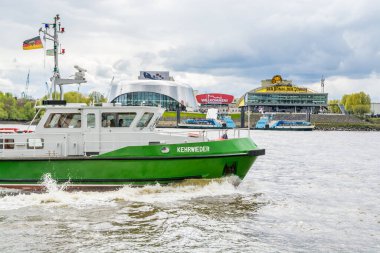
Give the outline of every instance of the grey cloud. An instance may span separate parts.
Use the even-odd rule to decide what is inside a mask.
[[[242,0],[218,0],[148,1],[144,0],[122,1],[53,1],[41,0],[33,6],[26,1],[0,1],[0,27],[6,39],[0,47],[0,67],[9,66],[8,60],[17,58],[19,63],[24,62],[27,57],[20,53],[22,41],[34,35],[43,22],[50,22],[55,14],[60,13],[67,32],[61,37],[68,54],[100,63],[95,68],[94,79],[109,78],[116,72],[134,76],[138,68],[146,66],[186,73],[199,73],[216,76],[220,89],[229,90],[231,81],[245,79],[244,84],[271,77],[275,73],[295,77],[300,83],[315,82],[321,75],[363,78],[374,72],[380,72],[380,31],[377,26],[380,22],[380,6],[376,1],[332,0],[313,1],[303,0],[292,1]],[[21,90],[24,83],[22,74],[11,70],[4,70],[3,73]],[[65,58],[60,64],[61,68],[74,64]],[[228,76],[228,83],[221,81]]]
[[[130,62],[127,60],[119,59],[121,60],[116,61],[113,65],[114,69],[120,72],[125,72],[127,71],[129,66],[130,66]]]
[[[100,76],[101,77],[108,77],[112,76],[112,68],[111,66],[103,65],[97,65],[96,70],[96,75]]]

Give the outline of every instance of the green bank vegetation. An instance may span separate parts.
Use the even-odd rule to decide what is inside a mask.
[[[64,93],[64,101],[65,99],[67,103],[84,103],[88,104],[96,102],[95,103],[107,102],[106,101],[108,100],[100,93],[95,91],[90,93],[87,97],[83,94],[79,92],[75,91],[71,91],[69,92]],[[59,98],[59,94],[57,93],[53,94],[53,96],[57,99]],[[46,97],[45,95],[40,101],[48,99],[47,95]]]
[[[0,119],[5,120],[28,120],[32,119],[35,113],[35,109],[34,108],[35,102],[34,100],[22,99],[18,99],[15,97],[10,93],[6,93],[0,92]]]
[[[358,92],[360,93],[344,94],[341,100],[330,100],[328,104],[329,111],[333,113],[340,113],[341,111],[338,105],[339,104],[344,105],[346,111],[350,114],[358,115],[362,115],[370,113],[370,108],[371,100],[369,95],[363,92]]]
[[[357,123],[337,122],[315,122],[314,125],[315,123],[316,130],[343,130],[364,131],[370,131],[368,130],[376,131],[380,131],[380,123],[375,123],[365,122]]]
[[[0,120],[17,120],[21,121],[25,120],[31,120],[34,116],[37,110],[33,107],[36,105],[36,100],[32,99],[20,98],[15,97],[10,93],[4,93],[0,91]],[[69,103],[84,103],[89,104],[93,102],[106,102],[106,98],[98,92],[92,92],[87,96],[75,91],[71,91],[64,94],[64,99]],[[47,99],[47,96],[45,96],[40,100]],[[41,104],[39,100],[37,104]],[[55,95],[58,97],[58,94]]]
[[[205,118],[206,116],[206,114],[193,112],[180,112],[181,118]],[[162,117],[165,118],[174,118],[174,120],[177,116],[177,112],[173,111],[165,111]]]

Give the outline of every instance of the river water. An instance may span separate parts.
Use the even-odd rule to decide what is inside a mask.
[[[162,186],[156,185],[139,188],[126,187],[117,191],[107,192],[64,192],[51,179],[44,180],[49,192],[26,194],[2,190],[0,194],[0,252],[213,252],[380,252],[380,134],[376,132],[297,132],[251,131],[251,136],[259,146],[266,149],[266,155],[259,157],[247,176],[238,187],[234,187],[235,177],[204,183],[195,182],[173,186]]]

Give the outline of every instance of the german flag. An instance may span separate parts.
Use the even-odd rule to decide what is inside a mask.
[[[38,49],[43,48],[43,46],[42,42],[40,38],[40,36],[38,36],[31,39],[27,40],[26,39],[23,43],[23,50],[27,50]]]

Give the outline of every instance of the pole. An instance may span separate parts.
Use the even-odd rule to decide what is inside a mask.
[[[248,113],[248,135],[250,138],[250,107],[249,105],[247,109]]]
[[[244,128],[245,126],[245,107],[243,106],[241,107],[240,116],[241,121],[240,126],[240,128]]]
[[[176,121],[176,125],[178,129],[178,125],[180,122],[180,115],[181,111],[180,107],[180,103],[179,102],[177,108]]]

